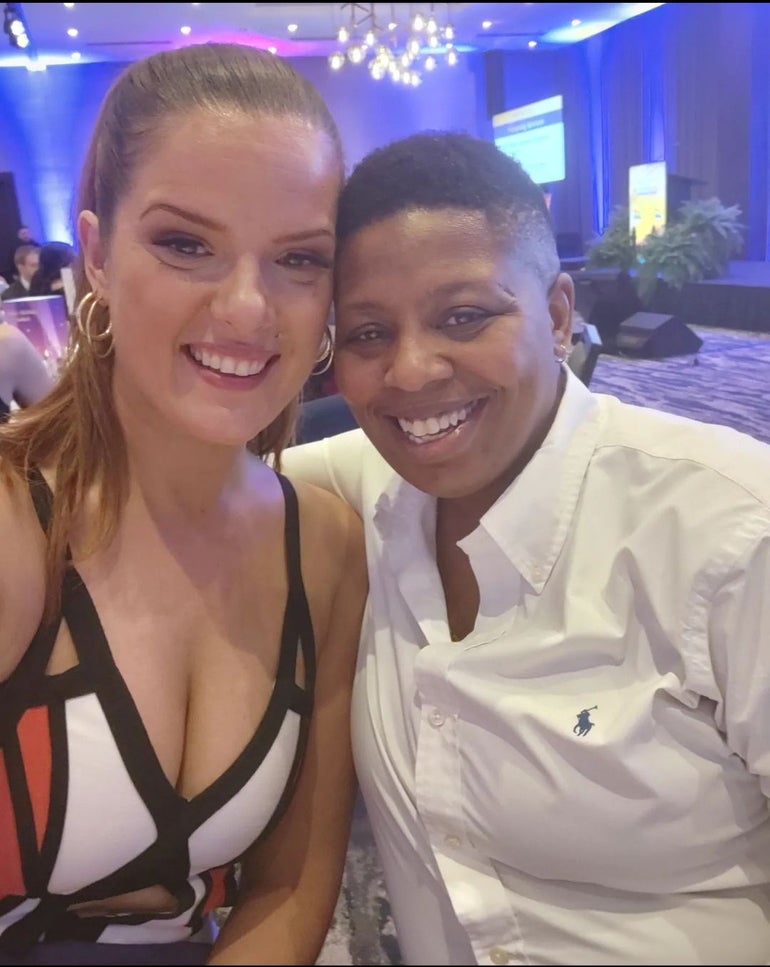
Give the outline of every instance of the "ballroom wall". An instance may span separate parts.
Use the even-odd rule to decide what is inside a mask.
[[[32,73],[20,68],[0,70],[0,170],[14,172],[22,220],[39,239],[71,239],[73,206],[78,174],[102,98],[125,64],[84,64],[49,67],[45,72]],[[352,67],[338,74],[329,70],[326,58],[299,58],[294,61],[297,70],[314,82],[327,100],[340,128],[348,168],[372,149],[388,141],[424,128],[461,130],[480,135],[479,124],[484,118],[484,65],[482,55],[463,57],[461,64],[428,77],[420,89],[408,89],[385,82],[378,84]]]
[[[627,203],[629,165],[665,160],[670,171],[702,181],[696,197],[718,196],[725,205],[739,204],[747,227],[746,258],[765,260],[770,257],[769,201],[770,153],[770,3],[669,3],[574,46],[532,57],[531,51],[486,54],[489,109],[503,110],[561,92],[565,99],[567,179],[554,190],[554,217],[561,231],[578,231],[586,240],[603,227],[613,206]]]
[[[324,59],[300,58],[294,63],[324,94],[340,126],[349,167],[373,147],[423,128],[462,130],[483,137],[491,136],[491,114],[561,92],[565,99],[567,178],[553,190],[553,215],[557,231],[576,232],[586,241],[603,228],[613,207],[626,201],[629,165],[665,159],[671,171],[703,181],[697,192],[704,197],[716,195],[726,204],[740,204],[747,227],[747,258],[770,259],[770,3],[668,3],[579,44],[558,49],[465,55],[456,68],[437,71],[415,90],[375,81],[353,67],[331,73]],[[34,73],[21,69],[0,69],[0,170],[14,172],[22,218],[39,238],[69,238],[74,182],[103,93],[123,66],[116,64],[80,64]]]

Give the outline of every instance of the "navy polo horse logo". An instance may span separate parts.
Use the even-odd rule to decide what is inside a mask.
[[[582,737],[588,734],[595,724],[590,719],[590,712],[598,708],[598,706],[593,706],[593,707],[581,710],[577,715],[577,722],[573,729],[574,733]]]

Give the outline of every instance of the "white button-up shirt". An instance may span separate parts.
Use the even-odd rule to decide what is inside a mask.
[[[383,866],[401,950],[409,964],[770,964],[770,448],[732,430],[699,424],[590,393],[571,373],[557,418],[540,451],[462,543],[481,590],[476,629],[460,643],[451,641],[443,592],[435,561],[435,500],[397,478],[359,430],[286,452],[285,469],[337,492],[357,508],[364,518],[371,582],[354,697],[353,728],[357,770]]]

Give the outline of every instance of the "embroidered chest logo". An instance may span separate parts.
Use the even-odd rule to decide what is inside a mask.
[[[598,706],[594,706],[590,708],[581,710],[577,715],[577,722],[573,729],[574,733],[582,737],[588,734],[593,727],[595,723],[590,720],[590,714],[593,710],[598,709]]]

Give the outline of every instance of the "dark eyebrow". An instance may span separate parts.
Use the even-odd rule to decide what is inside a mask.
[[[140,217],[143,218],[152,212],[158,210],[171,213],[201,226],[215,230],[223,230],[224,226],[217,222],[207,217],[194,212],[183,209],[168,203],[155,203],[148,206],[144,211]]]
[[[322,227],[320,228],[307,230],[279,237],[276,241],[280,243],[296,243],[324,237],[334,241],[335,237],[335,233],[329,228]]]
[[[183,209],[168,203],[154,203],[147,207],[142,214],[142,218],[154,211],[158,210],[168,212],[191,222],[216,231],[224,231],[224,226],[214,220],[194,212]],[[317,238],[326,237],[334,242],[335,234],[331,229],[324,227],[307,230],[279,237],[276,241],[281,244],[302,242]]]

